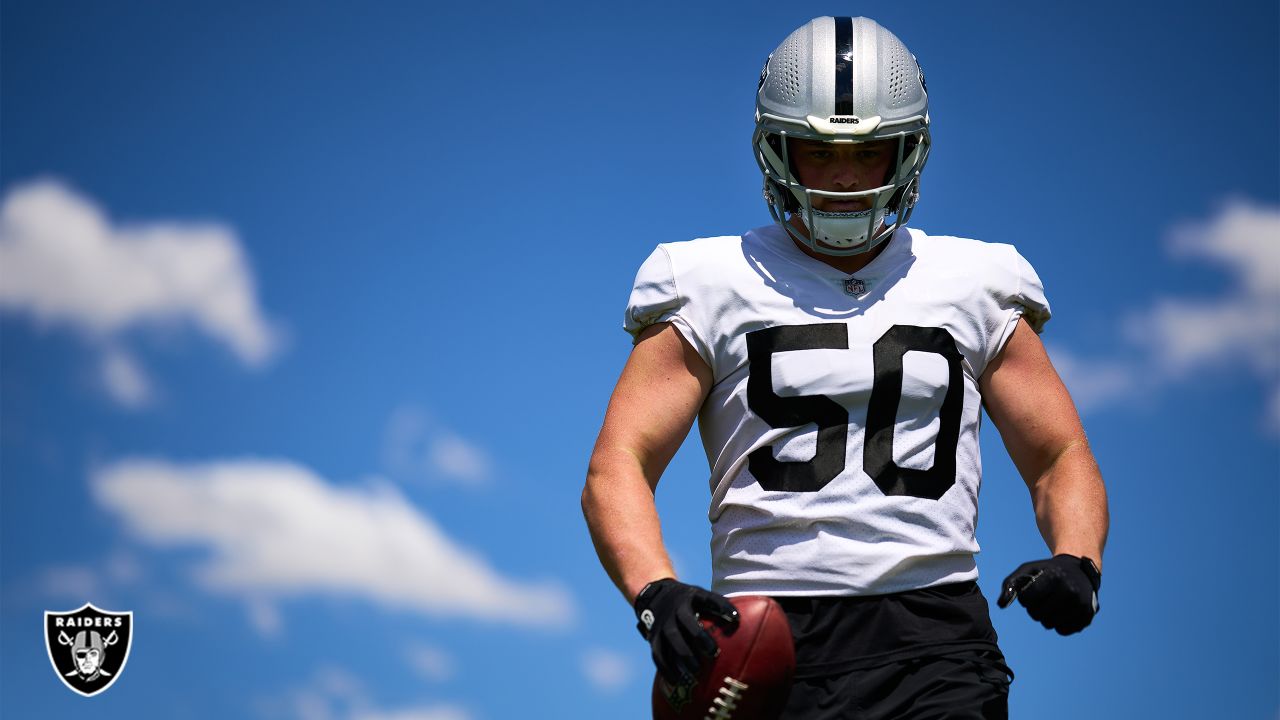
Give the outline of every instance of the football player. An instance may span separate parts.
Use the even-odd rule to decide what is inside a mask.
[[[1038,336],[1051,314],[1039,277],[1013,246],[923,233],[907,226],[931,146],[926,81],[915,57],[895,35],[867,18],[821,17],[792,32],[769,56],[759,82],[753,143],[773,224],[736,235],[659,245],[638,271],[624,320],[635,344],[613,394],[588,470],[582,505],[602,564],[636,612],[660,673],[674,683],[694,675],[716,646],[695,618],[736,621],[726,596],[758,593],[776,598],[787,612],[798,652],[796,677],[785,718],[1005,718],[1010,679],[977,579],[975,530],[981,474],[978,431],[984,407],[1030,490],[1037,522],[1051,555],[1019,566],[1003,583],[999,606],[1018,600],[1035,620],[1063,635],[1081,631],[1096,614],[1102,555],[1109,522],[1104,485],[1075,409]],[[710,468],[713,580],[709,589],[679,582],[663,545],[653,490],[696,417]]]

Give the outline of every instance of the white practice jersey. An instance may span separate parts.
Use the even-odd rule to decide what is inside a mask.
[[[772,224],[742,235],[660,245],[639,269],[626,313],[625,328],[634,335],[655,322],[672,322],[712,369],[715,383],[699,415],[699,426],[710,469],[713,590],[728,595],[872,595],[975,579],[977,501],[981,476],[979,379],[1024,316],[1038,333],[1050,314],[1037,273],[1013,247],[899,229],[874,261],[852,277],[802,253],[782,228]]]

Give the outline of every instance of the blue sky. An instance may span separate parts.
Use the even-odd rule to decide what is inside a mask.
[[[905,40],[928,74],[935,143],[913,224],[927,231],[1014,243],[1039,271],[1056,314],[1044,338],[1079,404],[1109,487],[1113,521],[1098,618],[1087,632],[1064,640],[1014,610],[992,612],[1016,678],[1011,703],[1016,718],[1277,717],[1280,472],[1280,46],[1275,3],[911,3],[871,8],[810,3],[493,4],[439,9],[423,3],[4,2],[0,29],[0,713],[7,718],[248,718],[268,720],[447,720],[646,717],[651,667],[629,610],[598,565],[577,505],[588,455],[629,343],[620,321],[634,272],[656,243],[738,232],[769,222],[749,146],[753,95],[762,59],[791,29],[820,14],[870,14]],[[42,613],[86,603],[136,613],[136,638],[126,672],[108,692],[86,701],[53,678],[42,643]],[[981,583],[989,598],[1010,569],[1045,554],[1023,484],[989,429],[979,534]],[[705,462],[694,436],[674,461],[657,493],[668,544],[685,579],[708,580]]]

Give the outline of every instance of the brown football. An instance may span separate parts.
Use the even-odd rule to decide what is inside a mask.
[[[655,676],[652,694],[653,716],[655,720],[774,720],[780,715],[787,701],[795,666],[794,646],[787,617],[779,604],[764,595],[729,597],[741,618],[736,628],[727,631],[709,619],[700,620],[718,643],[719,652],[690,684],[673,686],[659,675]]]

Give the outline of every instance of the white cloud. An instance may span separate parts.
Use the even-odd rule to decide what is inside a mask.
[[[1059,346],[1046,344],[1046,348],[1055,367],[1069,391],[1077,407],[1082,413],[1112,403],[1121,398],[1131,396],[1136,390],[1135,384],[1138,380],[1132,366],[1124,361],[1113,359],[1085,359]]]
[[[336,488],[302,467],[285,461],[244,460],[182,465],[154,459],[129,459],[97,470],[92,487],[99,503],[118,514],[136,536],[157,546],[202,545],[210,549],[210,558],[196,570],[197,579],[208,588],[253,598],[318,593],[350,594],[386,605],[431,615],[554,628],[567,626],[574,614],[568,589],[554,582],[531,583],[502,577],[478,552],[458,545],[429,517],[413,508],[393,487]]]
[[[442,682],[452,679],[456,672],[454,660],[445,651],[437,647],[420,644],[415,644],[406,649],[405,654],[409,663],[418,675],[427,680],[435,682]]]
[[[263,315],[257,301],[254,280],[235,232],[226,226],[210,223],[164,221],[114,226],[105,213],[90,200],[57,181],[47,179],[20,184],[9,191],[0,206],[0,309],[29,314],[44,324],[70,326],[104,345],[119,341],[124,332],[140,327],[188,324],[226,346],[247,366],[261,366],[277,352],[282,340]],[[136,364],[123,355],[108,356],[104,363],[104,379],[113,396],[130,405],[147,396],[147,384]]]
[[[34,572],[33,581],[19,583],[41,598],[74,601],[77,606],[86,601],[92,601],[99,605],[118,596],[120,588],[128,588],[136,584],[144,573],[133,557],[117,550],[96,563],[86,557],[81,558],[89,564],[76,564],[48,566]]]
[[[1189,300],[1184,292],[1177,298],[1164,298],[1151,309],[1130,319],[1130,334],[1148,345],[1165,370],[1179,375],[1209,366],[1244,364],[1258,371],[1275,373],[1280,364],[1280,208],[1267,208],[1236,201],[1225,206],[1216,218],[1206,223],[1187,223],[1172,230],[1169,248],[1178,256],[1196,260],[1207,259],[1227,268],[1237,282],[1223,297]]]
[[[581,669],[588,680],[595,688],[608,692],[616,691],[624,687],[631,681],[633,673],[631,665],[625,656],[615,651],[598,648],[593,648],[584,652],[581,659]]]
[[[365,687],[360,679],[345,669],[335,666],[327,666],[319,669],[315,674],[313,681],[316,691],[326,696],[355,704],[364,704],[367,700]]]
[[[154,399],[156,394],[145,372],[129,353],[118,347],[113,347],[106,350],[102,358],[101,373],[102,382],[109,395],[120,404],[129,408],[139,408],[150,404]]]
[[[484,450],[457,434],[443,427],[419,407],[403,406],[395,411],[390,418],[384,438],[383,458],[388,472],[395,477],[417,480],[443,480],[469,486],[484,485],[492,476],[493,463]]]
[[[101,597],[102,585],[101,577],[94,569],[83,566],[59,566],[45,569],[42,573],[38,583],[43,594],[59,598],[67,598],[82,602],[97,597]]]
[[[255,703],[262,717],[295,720],[338,720],[352,717],[355,708],[365,708],[369,706],[368,693],[360,679],[343,668],[330,665],[316,669],[304,686],[292,688],[275,697],[259,698]]]
[[[299,720],[336,720],[337,717],[331,707],[332,702],[325,698],[313,695],[299,693],[294,696],[292,705],[293,717]]]
[[[1235,270],[1242,280],[1240,294],[1251,297],[1280,297],[1280,208],[1263,206],[1240,200],[1225,203],[1217,217],[1203,223],[1186,223],[1175,228],[1170,235],[1170,247],[1175,254],[1185,257],[1213,259]],[[1280,312],[1274,305],[1270,310]]]
[[[143,577],[144,573],[142,565],[134,555],[118,550],[110,555],[105,564],[106,576],[119,586],[130,586],[139,582]]]
[[[261,637],[270,639],[279,637],[283,628],[283,620],[276,604],[263,598],[251,598],[248,602],[246,609],[250,624]]]
[[[393,709],[381,709],[374,707],[364,683],[357,677],[344,669],[332,665],[318,669],[304,686],[295,688],[273,698],[260,698],[254,703],[262,717],[295,720],[470,720],[475,716],[459,705],[442,703]]]
[[[451,434],[442,434],[432,439],[429,457],[433,465],[444,475],[469,482],[483,481],[489,475],[489,461],[483,452],[459,436]]]
[[[1123,318],[1121,329],[1129,344],[1109,357],[1083,359],[1055,347],[1050,354],[1080,406],[1086,409],[1122,402],[1135,396],[1209,371],[1250,373],[1268,389],[1267,424],[1280,433],[1280,208],[1235,201],[1228,203],[1209,221],[1181,223],[1170,231],[1166,247],[1173,256],[1221,267],[1233,281],[1226,290],[1211,296],[1201,296],[1195,287],[1184,288],[1176,297],[1162,297]]]
[[[469,720],[473,716],[463,708],[454,706],[431,706],[397,710],[393,711],[361,711],[351,716],[353,720]]]

